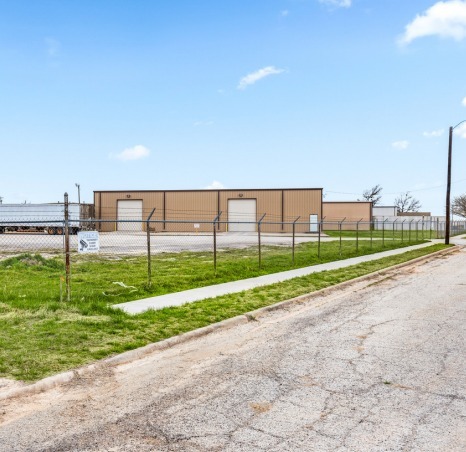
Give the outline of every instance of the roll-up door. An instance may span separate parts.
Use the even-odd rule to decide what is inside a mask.
[[[118,231],[130,231],[134,232],[143,230],[142,223],[142,200],[117,200],[117,220],[136,220],[139,222],[125,222],[127,221],[119,222],[117,227]]]
[[[252,232],[256,231],[256,223],[257,219],[256,214],[256,199],[230,199],[228,202],[228,231],[233,232]]]

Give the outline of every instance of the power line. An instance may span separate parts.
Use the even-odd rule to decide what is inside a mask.
[[[408,192],[416,192],[436,189],[440,188],[444,188],[447,184],[441,184],[433,186],[417,189],[408,190],[404,190],[396,192],[383,193],[383,195],[397,195]],[[361,193],[342,192],[326,190],[324,188],[324,193],[341,194],[359,196],[361,196]],[[452,184],[455,184],[466,181],[466,178],[464,179],[457,180],[452,182]]]

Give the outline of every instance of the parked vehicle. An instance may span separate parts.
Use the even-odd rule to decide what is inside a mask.
[[[64,233],[64,203],[49,203],[47,204],[0,204],[0,234],[9,231],[30,231],[47,232],[48,234],[61,235]],[[93,204],[86,204],[70,203],[68,206],[68,216],[69,220],[68,225],[70,233],[75,234],[82,229],[89,229],[93,215]]]

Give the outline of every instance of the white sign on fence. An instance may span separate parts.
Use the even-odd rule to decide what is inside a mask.
[[[99,231],[78,231],[78,253],[95,253],[99,252],[100,248],[99,239]]]

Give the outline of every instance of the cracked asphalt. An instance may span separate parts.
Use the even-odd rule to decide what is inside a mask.
[[[2,451],[352,451],[466,451],[466,370],[465,349],[466,293],[466,251],[460,252],[422,264],[402,268],[284,310],[275,311],[248,323],[211,334],[117,367],[105,368],[43,393],[0,402],[0,442]]]

